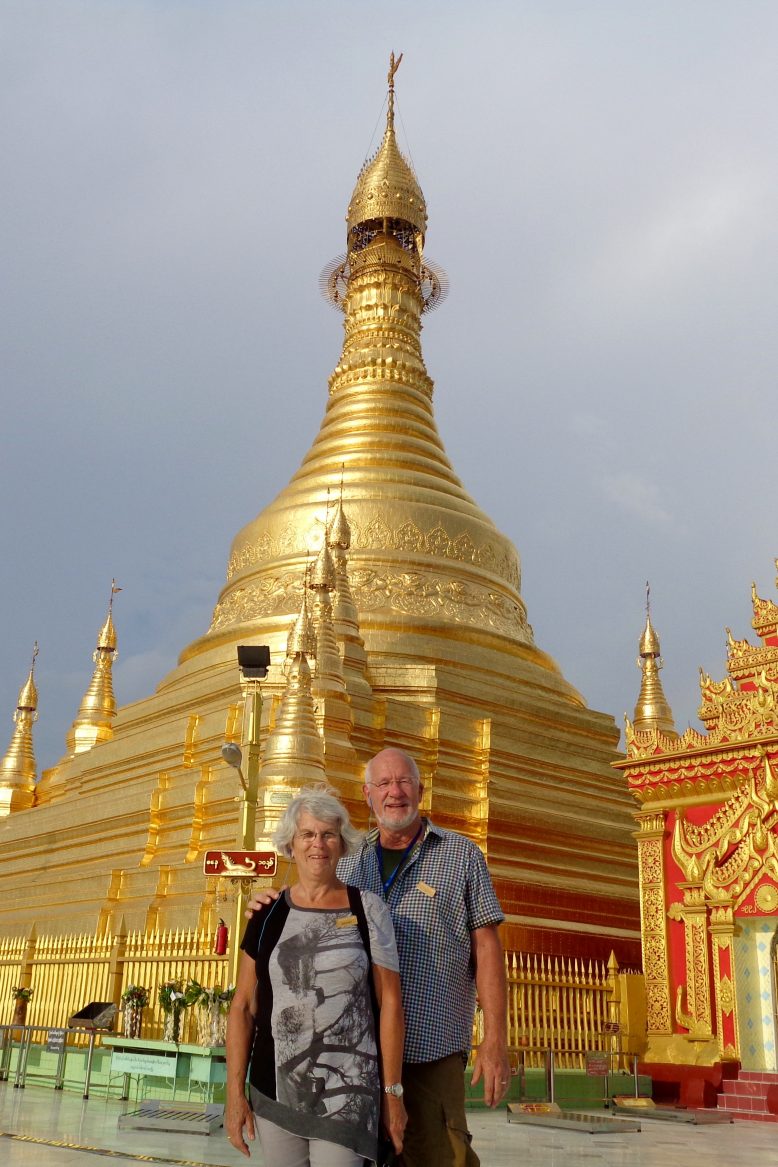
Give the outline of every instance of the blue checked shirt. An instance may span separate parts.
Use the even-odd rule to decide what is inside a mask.
[[[470,1049],[475,1002],[475,985],[470,932],[478,928],[501,923],[504,918],[481,851],[471,840],[459,834],[438,828],[427,820],[427,832],[421,845],[413,850],[391,886],[386,899],[394,925],[399,958],[406,1029],[404,1062],[427,1062]],[[383,897],[383,886],[376,852],[377,830],[368,835],[358,853],[340,859],[337,875],[345,882]]]

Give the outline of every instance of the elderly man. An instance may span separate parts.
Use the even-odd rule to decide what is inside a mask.
[[[471,1040],[476,988],[483,1013],[484,1036],[477,1052],[472,1082],[483,1081],[485,1103],[495,1107],[505,1095],[509,1079],[506,1039],[506,984],[503,953],[497,929],[504,918],[481,853],[471,839],[439,828],[419,814],[423,786],[414,760],[398,749],[387,748],[375,756],[366,767],[363,793],[379,827],[368,835],[360,851],[339,861],[338,875],[345,883],[383,895],[392,916],[398,948],[406,1027],[402,1082],[403,1099],[408,1116],[403,1155],[406,1167],[477,1167],[479,1160],[470,1145],[464,1107],[464,1069]],[[268,893],[261,891],[249,906],[257,909]]]

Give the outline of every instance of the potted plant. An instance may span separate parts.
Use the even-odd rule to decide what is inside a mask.
[[[145,987],[131,984],[120,994],[123,1007],[123,1032],[126,1037],[137,1038],[141,1037],[142,1010],[149,1004],[149,993]]]
[[[164,1015],[163,1040],[178,1043],[180,1035],[181,1016],[187,1005],[180,980],[171,980],[164,983],[160,988],[158,994],[158,1001]]]
[[[15,1004],[14,1012],[12,1022],[13,1025],[22,1025],[26,1024],[27,1007],[29,1002],[33,995],[34,990],[30,987],[18,986],[13,986],[11,991]]]
[[[187,1007],[195,1007],[197,1011],[197,1038],[198,1044],[212,1048],[224,1045],[226,1038],[226,1018],[235,990],[231,985],[224,989],[220,986],[216,987],[205,987],[193,978],[187,982],[184,992]]]

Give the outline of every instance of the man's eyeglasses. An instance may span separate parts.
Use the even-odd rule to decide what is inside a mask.
[[[414,787],[416,780],[410,777],[401,777],[399,778],[385,779],[378,782],[371,782],[370,785],[381,792],[388,791],[391,786],[396,785],[400,787],[404,790],[409,790]]]

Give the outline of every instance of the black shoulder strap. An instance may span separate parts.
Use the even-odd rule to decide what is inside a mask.
[[[367,955],[370,967],[369,986],[370,996],[376,1031],[376,1039],[378,1038],[379,1018],[380,1014],[373,976],[373,966],[369,930],[360,889],[347,884],[347,891],[350,908],[356,918],[358,931]]]
[[[351,885],[347,885],[347,892],[350,908],[356,919],[358,930],[372,967],[372,957],[369,930],[368,926],[360,889]]]

